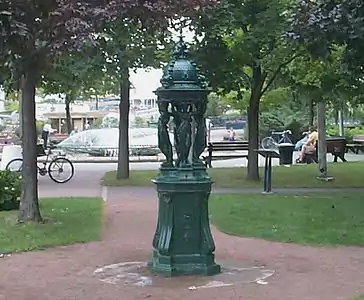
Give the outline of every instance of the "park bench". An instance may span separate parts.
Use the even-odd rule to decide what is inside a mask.
[[[346,139],[343,137],[327,137],[326,139],[327,149],[327,153],[331,153],[334,157],[333,162],[337,162],[338,158],[339,158],[344,162],[348,161],[345,159],[346,145]],[[309,163],[314,162],[318,163],[318,154],[317,152],[318,146],[317,142],[316,144],[316,150],[314,153],[306,155],[306,162]]]
[[[241,158],[248,158],[248,154],[236,153],[232,155],[228,154],[229,155],[216,155],[213,153],[218,152],[226,152],[247,151],[248,149],[248,141],[224,141],[222,142],[209,142],[207,147],[208,155],[209,156],[203,156],[203,160],[205,164],[206,167],[212,168],[212,160],[222,159]]]
[[[349,144],[346,145],[347,153],[349,150],[356,154],[359,154],[359,150],[360,151],[364,152],[364,134],[359,134],[361,135],[354,135],[353,138],[353,143]]]
[[[142,157],[155,157],[158,161],[158,155],[162,152],[160,152],[159,148],[150,146],[148,147],[138,146],[140,147],[134,147],[129,149],[130,156],[137,156],[139,161],[140,161]]]

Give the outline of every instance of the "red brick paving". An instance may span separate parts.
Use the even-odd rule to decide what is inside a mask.
[[[264,265],[277,272],[274,276],[267,279],[269,285],[247,284],[230,287],[205,289],[191,291],[184,288],[174,287],[136,287],[119,284],[113,285],[99,281],[93,274],[94,269],[102,266],[125,261],[146,261],[151,253],[151,243],[156,221],[156,200],[151,196],[132,194],[120,194],[120,198],[108,201],[106,223],[103,241],[88,244],[54,248],[45,251],[19,254],[0,259],[0,300],[98,300],[133,299],[180,300],[184,298],[190,300],[214,299],[275,300],[281,299],[308,300],[346,300],[360,292],[364,292],[364,249],[355,247],[330,249],[305,247],[291,244],[282,244],[253,239],[231,237],[214,230],[218,259],[247,261],[253,265]]]

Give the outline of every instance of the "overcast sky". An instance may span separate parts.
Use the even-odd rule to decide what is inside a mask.
[[[153,93],[160,85],[160,81],[162,74],[162,70],[158,69],[147,70],[143,69],[139,69],[136,73],[132,72],[130,75],[131,77],[131,81],[135,88],[135,90],[131,90],[131,95],[130,95],[132,99],[141,99],[156,98],[155,94]],[[184,38],[186,42],[191,42],[193,38],[193,33],[187,29],[183,30],[183,34],[185,38]],[[179,33],[173,32],[173,39],[177,42],[179,38]]]

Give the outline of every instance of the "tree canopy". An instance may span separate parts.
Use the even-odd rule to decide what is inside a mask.
[[[306,44],[311,53],[316,56],[326,56],[333,48],[333,44],[346,46],[344,55],[346,60],[352,68],[356,69],[359,65],[363,65],[364,59],[361,53],[364,46],[364,2],[360,0],[349,0],[345,1],[333,0],[329,1],[323,0],[304,0],[298,2],[297,9],[292,16],[291,20],[294,26],[294,31],[290,34],[295,40]]]
[[[35,121],[35,89],[41,77],[46,71],[48,65],[54,62],[66,53],[81,49],[85,42],[94,40],[98,28],[102,28],[109,22],[126,18],[146,24],[151,24],[178,17],[198,14],[208,6],[215,4],[216,0],[166,0],[140,1],[116,0],[112,1],[100,0],[79,1],[73,0],[27,0],[19,1],[5,0],[0,2],[0,61],[12,72],[13,81],[18,82],[22,92],[21,112],[23,131],[23,187],[20,204],[19,219],[23,221],[41,221],[41,215],[39,210],[37,184],[37,154],[36,150],[37,136]]]
[[[272,88],[275,81],[288,64],[301,54],[299,43],[294,44],[286,35],[292,26],[287,20],[286,13],[292,9],[290,1],[280,0],[263,0],[259,1],[249,0],[241,2],[233,0],[224,0],[208,14],[197,20],[193,23],[199,36],[197,40],[197,59],[201,63],[212,86],[217,92],[228,93],[234,93],[233,101],[240,110],[247,106],[248,112],[249,136],[249,144],[248,175],[250,179],[258,179],[258,164],[257,153],[253,150],[258,148],[259,116],[260,102],[264,95]],[[248,100],[244,104],[244,98]]]

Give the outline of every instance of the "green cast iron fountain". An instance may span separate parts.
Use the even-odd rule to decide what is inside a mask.
[[[206,125],[204,116],[207,104],[207,97],[210,92],[205,81],[205,77],[200,74],[196,63],[190,59],[186,44],[181,37],[174,50],[173,58],[165,69],[161,82],[162,86],[155,91],[158,98],[158,104],[160,115],[158,123],[158,145],[161,151],[166,156],[166,161],[162,163],[159,173],[153,182],[156,184],[159,202],[158,221],[153,241],[153,257],[148,266],[155,273],[166,276],[191,275],[212,275],[220,273],[220,266],[216,264],[214,256],[215,246],[209,223],[208,202],[211,190],[212,182],[200,157],[206,147]],[[173,155],[173,148],[168,131],[168,126],[172,119],[174,126],[174,143],[176,159]]]

